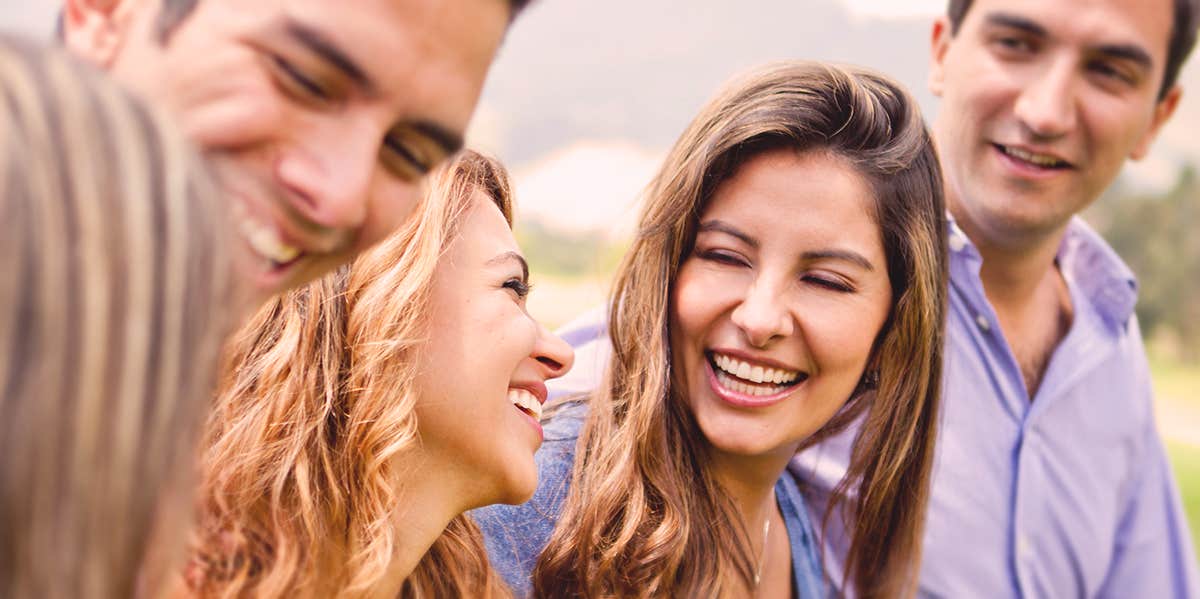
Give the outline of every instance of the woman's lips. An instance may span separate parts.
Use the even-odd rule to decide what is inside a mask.
[[[526,419],[535,429],[538,434],[539,443],[544,439],[544,432],[540,422],[542,414],[542,405],[544,400],[529,389],[523,388],[509,388],[508,393],[508,399],[513,405]]]
[[[796,379],[788,384],[758,383],[740,379],[715,367],[711,359],[705,359],[706,378],[714,393],[725,402],[738,407],[751,408],[758,408],[770,406],[780,402],[792,394],[807,378],[807,374],[799,373]]]

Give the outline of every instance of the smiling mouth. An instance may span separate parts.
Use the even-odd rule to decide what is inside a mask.
[[[1022,149],[996,143],[992,143],[993,147],[1003,154],[1013,159],[1031,166],[1044,169],[1057,170],[1063,170],[1073,168],[1072,164],[1054,156],[1027,151]]]
[[[250,216],[246,208],[240,203],[235,202],[235,213],[237,228],[252,250],[269,264],[272,269],[279,269],[284,268],[298,261],[304,254],[302,250],[283,241],[274,227],[260,222]]]
[[[807,373],[800,371],[778,369],[754,364],[714,352],[707,352],[707,357],[717,381],[722,387],[730,391],[748,396],[759,397],[778,395],[804,382],[808,377]]]
[[[536,421],[540,421],[542,416],[542,405],[535,394],[525,389],[511,388],[508,391],[508,398],[517,409],[529,415]]]

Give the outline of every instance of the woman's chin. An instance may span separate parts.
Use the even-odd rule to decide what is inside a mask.
[[[524,503],[531,499],[537,488],[537,475],[536,466],[531,457],[527,468],[522,468],[518,471],[509,472],[507,476],[498,482],[494,489],[494,493],[484,499],[480,506],[495,504],[501,504],[516,505]]]

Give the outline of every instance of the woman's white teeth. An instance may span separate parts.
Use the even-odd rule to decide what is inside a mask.
[[[536,420],[540,420],[542,416],[542,405],[534,394],[528,390],[522,389],[510,388],[508,391],[508,399],[517,407],[527,412]]]
[[[713,361],[719,370],[746,380],[757,383],[788,384],[794,381],[800,376],[800,372],[770,368],[755,365],[719,354],[713,354]]]
[[[238,209],[237,220],[240,231],[254,251],[269,260],[277,264],[285,264],[294,259],[301,253],[300,249],[282,242],[273,227],[261,224],[249,216],[244,209]]]
[[[766,396],[778,393],[787,387],[778,385],[766,386],[754,385],[737,381],[724,372],[719,371],[715,374],[719,384],[723,387],[731,391],[745,395],[754,396]]]

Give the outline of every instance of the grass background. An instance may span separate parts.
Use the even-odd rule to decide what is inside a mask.
[[[1190,524],[1194,547],[1200,552],[1200,365],[1189,365],[1155,356],[1152,350],[1151,368],[1155,386],[1159,423],[1166,441],[1167,450],[1174,469]]]
[[[1200,549],[1200,448],[1185,444],[1168,441],[1167,447],[1178,481],[1191,528],[1193,547]]]

